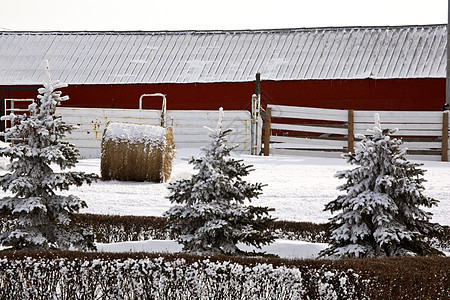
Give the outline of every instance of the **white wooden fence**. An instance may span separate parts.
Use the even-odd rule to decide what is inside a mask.
[[[62,116],[63,120],[70,124],[76,125],[78,128],[67,136],[67,140],[72,143],[80,150],[80,154],[82,158],[94,158],[100,156],[101,144],[102,135],[107,123],[111,121],[128,123],[160,125],[161,121],[161,110],[155,110],[121,109],[77,108],[58,107],[56,113]],[[210,142],[209,133],[203,126],[215,128],[217,124],[219,114],[218,110],[213,111],[187,110],[168,110],[166,114],[166,125],[173,127],[174,138],[177,148],[198,148],[206,145]],[[235,151],[250,153],[250,132],[251,116],[249,111],[224,111],[224,127],[235,129],[229,136],[228,142],[232,145],[238,145]]]
[[[448,112],[386,111],[362,111],[326,109],[273,105],[268,105],[265,120],[264,154],[286,154],[324,156],[339,156],[344,152],[353,151],[356,134],[364,134],[375,125],[373,119],[375,112],[380,115],[382,127],[400,129],[394,135],[402,138],[411,158],[449,161],[449,131]],[[103,132],[109,121],[129,123],[161,125],[161,110],[78,108],[58,107],[56,113],[62,116],[64,121],[78,127],[66,138],[80,150],[81,158],[99,158]],[[174,137],[177,148],[198,148],[207,144],[210,140],[204,126],[215,127],[218,119],[218,111],[192,110],[168,110],[165,115],[165,125],[173,127]],[[252,123],[252,113],[245,111],[225,111],[224,126],[235,129],[229,137],[229,143],[238,145],[236,151],[247,153],[260,154],[261,145],[259,142],[261,129],[258,114]]]
[[[408,155],[412,158],[419,159],[448,161],[448,141],[449,131],[448,112],[414,111],[364,111],[342,110],[311,108],[274,105],[268,105],[266,113],[265,131],[264,155],[275,154],[295,154],[325,156],[339,156],[344,152],[353,151],[355,134],[367,134],[367,130],[374,127],[374,113],[380,114],[382,128],[396,128],[400,129],[393,135],[402,138],[404,142],[403,146],[408,149]]]

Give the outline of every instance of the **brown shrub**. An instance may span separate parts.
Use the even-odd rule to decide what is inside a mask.
[[[320,260],[292,260],[272,258],[234,257],[219,255],[209,257],[183,254],[133,253],[107,253],[56,251],[1,251],[0,262],[3,267],[0,271],[0,283],[5,291],[15,292],[25,284],[30,287],[33,282],[44,292],[49,290],[41,279],[61,276],[61,265],[66,267],[64,280],[59,279],[65,289],[64,282],[71,282],[75,286],[80,284],[76,278],[90,279],[82,285],[93,286],[88,290],[97,291],[99,283],[109,281],[117,286],[119,291],[137,274],[148,274],[141,278],[149,281],[148,286],[152,287],[152,280],[158,280],[159,276],[167,276],[175,285],[166,288],[185,290],[189,285],[189,280],[184,283],[182,274],[189,274],[186,270],[199,271],[206,280],[205,284],[220,280],[220,285],[226,285],[228,280],[232,280],[236,274],[220,273],[231,271],[230,264],[240,264],[250,272],[257,272],[264,266],[298,268],[304,299],[324,299],[323,288],[336,293],[337,299],[449,299],[450,293],[450,258],[442,257],[402,257],[362,259]],[[284,282],[278,282],[274,272],[274,277],[263,284],[269,284],[274,291],[283,286]],[[247,277],[238,276],[228,289],[239,289],[236,284],[245,284]],[[163,269],[153,268],[144,270],[149,264],[144,262],[149,259],[156,260]],[[207,267],[216,262],[214,268]],[[202,273],[201,268],[205,268],[206,272]],[[127,274],[134,271],[134,275]],[[106,293],[108,286],[104,286]],[[232,270],[244,270],[238,268]],[[178,261],[183,258],[184,262]],[[176,261],[179,263],[169,264]]]

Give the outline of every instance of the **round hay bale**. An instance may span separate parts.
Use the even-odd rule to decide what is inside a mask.
[[[103,180],[138,181],[166,182],[170,177],[172,169],[172,164],[175,154],[175,145],[171,127],[165,128],[160,126],[120,123],[110,122],[104,132],[101,147],[101,175]]]

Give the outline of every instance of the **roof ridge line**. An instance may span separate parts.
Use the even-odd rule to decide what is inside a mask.
[[[371,26],[335,26],[313,27],[286,28],[262,29],[235,29],[219,30],[215,29],[211,30],[158,30],[154,31],[136,30],[104,30],[106,31],[98,30],[84,30],[76,31],[78,30],[58,31],[47,30],[41,31],[28,31],[0,30],[0,34],[55,34],[59,35],[80,34],[92,35],[95,34],[131,34],[140,35],[151,34],[155,35],[160,34],[206,34],[237,33],[257,33],[272,32],[276,33],[281,32],[298,32],[303,31],[326,30],[335,30],[358,29],[392,29],[405,28],[438,27],[447,26],[447,24],[428,24],[424,25],[393,25]]]

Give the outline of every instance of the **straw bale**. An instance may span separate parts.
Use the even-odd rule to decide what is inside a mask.
[[[171,127],[165,128],[159,126],[149,125],[118,123],[114,123],[110,122],[104,132],[102,140],[101,167],[101,175],[103,180],[138,181],[166,182],[170,177],[172,169],[172,164],[175,154],[175,145]]]

